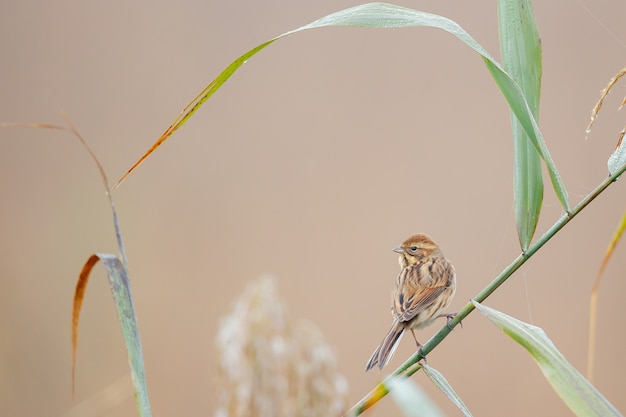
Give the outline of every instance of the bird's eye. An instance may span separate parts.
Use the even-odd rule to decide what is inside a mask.
[[[418,249],[418,247],[414,245],[410,247],[411,251],[416,252]]]

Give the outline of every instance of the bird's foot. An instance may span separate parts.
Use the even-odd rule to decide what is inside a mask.
[[[447,321],[447,327],[451,330],[453,330],[453,326],[451,324],[452,320],[458,313],[456,312],[454,313],[447,313],[441,314],[436,318],[442,317],[446,317]],[[463,326],[462,322],[458,322],[462,329],[463,327]]]

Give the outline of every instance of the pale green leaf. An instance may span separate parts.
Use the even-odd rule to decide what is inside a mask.
[[[570,409],[578,416],[595,416],[599,417],[616,416],[621,416],[617,409],[581,374],[567,361],[541,328],[523,322],[503,313],[485,306],[472,300],[475,307],[491,321],[530,353],[553,388]]]
[[[426,364],[422,364],[422,368],[424,372],[433,383],[456,405],[463,413],[466,417],[470,417],[473,416],[460,397],[454,390],[447,380],[439,371],[433,368]]]
[[[538,120],[540,97],[542,65],[541,45],[530,2],[526,0],[499,0],[498,5],[499,27],[502,62],[504,68],[520,87],[535,119]],[[514,146],[514,194],[516,221],[519,241],[523,250],[527,249],[533,237],[539,218],[543,197],[543,184],[540,155],[512,110],[511,118]]]
[[[622,140],[626,131],[626,127],[621,133],[619,141],[617,146],[615,150],[609,158],[607,163],[610,175],[612,175],[622,167],[626,164],[626,141]]]
[[[73,364],[75,360],[78,337],[78,326],[81,308],[85,290],[92,269],[98,261],[101,261],[105,269],[113,297],[127,350],[133,385],[135,389],[137,406],[140,416],[145,417],[151,417],[151,409],[148,396],[142,349],[127,271],[120,259],[112,254],[93,254],[85,264],[79,277],[76,288],[72,318]]]

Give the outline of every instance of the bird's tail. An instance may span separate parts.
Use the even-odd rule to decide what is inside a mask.
[[[381,343],[374,352],[368,362],[366,368],[366,372],[373,368],[377,363],[380,369],[381,369],[389,362],[395,351],[404,333],[405,327],[401,323],[394,321],[393,325],[388,333]]]

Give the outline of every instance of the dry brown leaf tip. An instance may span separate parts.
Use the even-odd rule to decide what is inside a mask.
[[[613,76],[605,88],[602,90],[600,98],[592,110],[591,119],[588,125],[586,130],[587,136],[591,133],[592,126],[597,118],[599,113],[606,98],[615,84],[619,81],[620,78],[626,74],[626,67],[623,67],[618,73]],[[621,109],[626,103],[626,96],[619,107]]]

